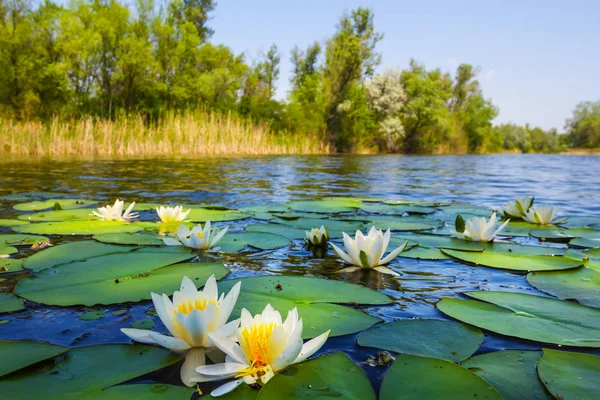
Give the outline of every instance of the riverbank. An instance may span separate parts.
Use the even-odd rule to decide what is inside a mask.
[[[200,111],[181,114],[170,113],[155,123],[149,124],[140,116],[123,117],[114,121],[89,118],[63,121],[56,118],[47,123],[37,122],[26,122],[4,119],[0,119],[0,154],[14,156],[114,156],[119,157],[215,155],[301,154],[325,154],[329,152],[329,148],[322,139],[309,135],[278,134],[271,131],[267,125],[245,120],[229,114],[224,115]]]

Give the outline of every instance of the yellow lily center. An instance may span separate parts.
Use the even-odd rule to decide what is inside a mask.
[[[249,376],[261,377],[266,374],[272,369],[268,364],[267,355],[269,340],[272,333],[277,324],[274,323],[260,323],[245,328],[242,332],[242,343],[240,343],[246,356],[251,363],[249,367],[238,371],[236,378],[251,375]]]
[[[195,309],[202,311],[210,304],[218,304],[215,300],[208,301],[209,300],[205,299],[200,300],[190,301],[179,303],[175,309],[173,310],[176,315],[178,312],[187,315]]]
[[[198,232],[197,234],[198,238],[202,239],[204,237],[204,233],[202,232]]]

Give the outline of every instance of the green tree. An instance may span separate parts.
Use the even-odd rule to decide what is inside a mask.
[[[578,104],[573,113],[573,117],[567,120],[565,128],[568,133],[571,142],[574,147],[591,148],[596,148],[600,147],[600,100],[595,102],[588,101]]]

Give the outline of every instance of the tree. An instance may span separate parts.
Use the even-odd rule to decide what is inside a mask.
[[[565,128],[568,133],[571,142],[574,147],[592,148],[596,148],[600,147],[600,100],[595,102],[588,101],[578,104],[573,113],[573,117],[567,120]]]

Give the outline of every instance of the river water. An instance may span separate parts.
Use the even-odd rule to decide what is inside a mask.
[[[536,203],[558,205],[565,215],[600,215],[600,157],[547,155],[396,156],[348,156],[285,156],[236,158],[230,157],[200,157],[193,159],[93,160],[0,160],[0,195],[33,191],[58,191],[93,199],[110,201],[117,197],[140,202],[209,204],[236,207],[263,204],[277,204],[299,199],[311,199],[329,196],[380,197],[385,199],[456,200],[492,207],[500,206],[517,196],[536,195]],[[349,280],[384,292],[394,299],[395,305],[366,310],[385,320],[416,317],[446,319],[433,305],[444,296],[458,296],[460,292],[472,290],[510,290],[545,295],[529,286],[524,275],[488,268],[474,268],[450,260],[436,261],[401,259],[402,276],[398,279],[374,273],[351,277],[332,273],[340,266],[332,252],[326,259],[312,258],[298,241],[288,248],[255,254],[242,260],[235,256],[227,256],[222,259],[233,270],[229,277],[236,277],[275,273],[313,276]],[[0,317],[10,322],[0,325],[0,339],[37,339],[68,346],[102,343],[126,343],[130,341],[118,331],[144,316],[151,302],[142,302],[131,306],[126,316],[108,314],[100,320],[84,322],[78,319],[85,307],[62,308],[31,305],[24,311]],[[486,332],[486,338],[479,353],[503,349],[539,349],[552,346],[512,339]],[[343,350],[359,364],[378,351],[362,349],[355,345],[356,335],[329,339],[327,348]],[[385,369],[364,367],[376,388]],[[0,210],[0,218],[15,218],[19,213],[6,207]],[[157,379],[176,383],[178,374],[173,370]],[[9,290],[16,280],[6,277],[0,285]],[[123,306],[99,307],[113,312]],[[156,329],[164,330],[156,317]]]

